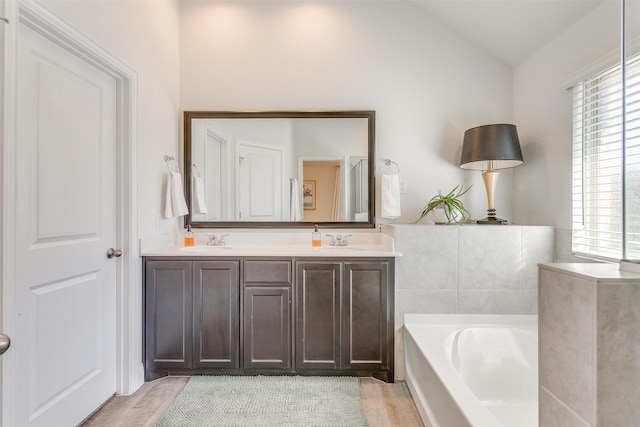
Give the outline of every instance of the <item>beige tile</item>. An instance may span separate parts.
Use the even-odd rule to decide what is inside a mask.
[[[599,284],[597,292],[598,303],[597,314],[598,323],[597,338],[597,409],[598,425],[610,427],[626,427],[640,422],[640,356],[640,284],[630,285]]]
[[[395,249],[404,255],[396,259],[396,289],[456,289],[457,285],[458,255],[458,226],[440,226],[408,225],[395,227]]]
[[[522,255],[521,244],[522,235],[520,226],[484,226],[478,225],[460,227],[459,236],[459,263],[458,284],[459,290],[519,290],[521,285],[520,275]]]
[[[472,291],[462,290],[459,293],[458,308],[458,313],[471,314],[537,314],[537,291],[521,291],[517,290],[509,291]]]
[[[395,321],[396,329],[404,324],[404,314],[425,314],[456,313],[457,309],[457,292],[454,290],[433,290],[411,289],[396,289],[395,294]]]
[[[553,262],[555,229],[550,226],[522,226],[522,250],[521,271],[520,276],[521,284],[519,288],[523,290],[537,290],[538,280],[538,269],[537,264],[542,263]]]
[[[539,427],[591,427],[590,425],[568,409],[544,388],[541,388],[539,394]]]
[[[594,361],[593,348],[594,342],[593,319],[595,291],[595,281],[579,278],[569,275],[542,269],[540,273],[539,300],[539,383],[588,423],[593,422],[593,404],[594,394],[593,383]]]

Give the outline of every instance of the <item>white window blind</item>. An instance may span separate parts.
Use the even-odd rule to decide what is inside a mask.
[[[640,258],[640,55],[628,58],[626,72],[626,154],[623,149],[622,94],[622,73],[620,65],[614,66],[580,82],[573,87],[573,236],[572,243],[574,253],[590,256],[617,259],[624,258]],[[626,249],[623,235],[623,222],[626,227]],[[623,169],[626,175],[623,181]]]

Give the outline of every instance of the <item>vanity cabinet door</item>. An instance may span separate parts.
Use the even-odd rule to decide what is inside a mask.
[[[243,339],[244,347],[244,369],[291,370],[291,286],[244,286],[244,335]]]
[[[193,361],[193,368],[216,368],[239,369],[239,327],[239,293],[240,283],[239,276],[240,262],[236,260],[230,261],[207,260],[193,262]]]
[[[153,379],[153,372],[159,370],[183,369],[191,367],[192,345],[192,261],[148,261],[146,265],[145,296],[145,323],[146,327],[145,342],[147,380]]]
[[[343,343],[343,366],[348,369],[385,370],[389,369],[393,358],[392,331],[393,320],[390,315],[394,312],[390,307],[393,302],[389,284],[390,270],[388,262],[378,261],[374,262],[347,262],[344,266],[344,281],[345,291]]]
[[[334,370],[340,368],[341,350],[340,340],[341,320],[341,262],[323,262],[301,261],[296,264],[296,369],[325,370]]]

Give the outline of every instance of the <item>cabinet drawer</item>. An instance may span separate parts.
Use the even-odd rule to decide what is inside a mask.
[[[245,260],[244,265],[244,283],[291,283],[291,261],[287,260]]]

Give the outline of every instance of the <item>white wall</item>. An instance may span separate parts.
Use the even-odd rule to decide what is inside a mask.
[[[138,199],[139,237],[146,237],[173,231],[177,225],[177,220],[165,220],[161,218],[162,206],[167,169],[163,159],[165,154],[179,159],[179,55],[179,25],[177,0],[121,0],[117,1],[101,0],[83,1],[47,0],[43,3],[56,14],[138,73]]]
[[[567,87],[587,71],[593,72],[606,65],[611,65],[619,60],[617,52],[620,42],[620,5],[616,2],[605,2],[514,69],[514,121],[518,126],[525,164],[514,170],[513,216],[517,224],[554,225],[562,229],[570,229],[572,224],[571,176],[572,166],[572,93]]]
[[[466,200],[473,217],[485,217],[485,192],[479,172],[463,172],[458,166],[463,134],[469,127],[496,122],[510,122],[512,118],[512,76],[510,67],[490,57],[447,27],[430,17],[425,10],[408,2],[220,2],[188,0],[181,2],[180,21],[180,103],[183,110],[327,110],[376,109],[377,159],[391,158],[401,166],[402,178],[408,182],[408,193],[403,195],[403,216],[395,222],[406,223],[417,218],[427,200],[439,190],[446,191],[461,183],[475,185]],[[511,171],[501,176],[496,207],[500,216],[510,218]]]

